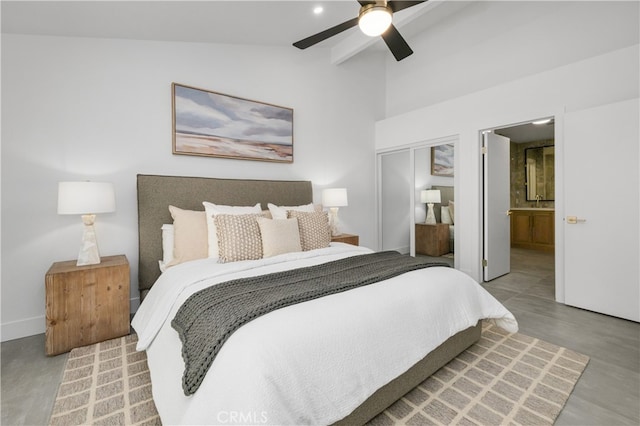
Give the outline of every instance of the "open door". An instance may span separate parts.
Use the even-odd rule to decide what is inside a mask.
[[[484,224],[484,246],[483,277],[484,281],[489,281],[510,272],[510,218],[509,214],[510,204],[510,138],[487,132],[483,139],[483,148]]]
[[[563,222],[564,242],[565,304],[635,321],[640,321],[639,232],[639,186],[638,163],[640,131],[640,113],[638,98],[621,102],[566,114],[564,134],[564,188],[571,188],[565,191],[565,216]]]

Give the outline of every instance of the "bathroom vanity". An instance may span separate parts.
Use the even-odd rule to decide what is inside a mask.
[[[555,238],[554,227],[555,214],[554,209],[548,208],[510,208],[511,216],[511,247],[534,249],[548,251],[553,251]]]

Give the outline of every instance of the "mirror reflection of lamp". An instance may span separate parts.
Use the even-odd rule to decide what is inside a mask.
[[[340,225],[338,215],[338,207],[348,206],[347,192],[347,188],[332,188],[328,189],[324,189],[322,193],[322,205],[329,208],[329,222],[332,236],[341,235]]]
[[[86,182],[59,182],[58,191],[58,214],[72,214],[81,215],[84,226],[83,231],[82,243],[77,262],[77,266],[91,265],[100,263],[100,256],[97,243],[94,226],[96,213],[106,213],[115,211],[115,197],[113,183],[95,182]]]
[[[433,207],[435,203],[441,203],[441,194],[440,190],[422,190],[420,194],[420,198],[422,203],[426,203],[428,207],[425,224],[435,224],[436,220]]]

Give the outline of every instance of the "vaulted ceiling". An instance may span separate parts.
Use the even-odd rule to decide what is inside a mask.
[[[302,1],[235,1],[2,1],[2,33],[150,40],[279,46],[290,46],[293,42],[358,16],[360,5],[356,0]],[[446,2],[439,0],[417,5],[394,14],[394,23],[409,42],[412,36],[428,27],[437,16],[432,12],[444,3],[450,3],[449,9],[459,9],[465,2]],[[380,37],[370,38],[361,33],[356,27],[319,44],[317,48],[331,48],[333,63],[341,62],[365,49],[386,49]],[[315,14],[313,9],[322,5],[323,13]]]

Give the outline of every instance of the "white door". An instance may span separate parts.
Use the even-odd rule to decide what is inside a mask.
[[[639,100],[636,99],[566,114],[564,138],[564,186],[565,214],[563,225],[565,251],[565,304],[640,322],[640,317],[639,180]]]
[[[508,213],[510,206],[510,139],[493,133],[484,133],[483,171],[484,175],[484,261],[484,281],[489,281],[510,272],[510,217]]]

